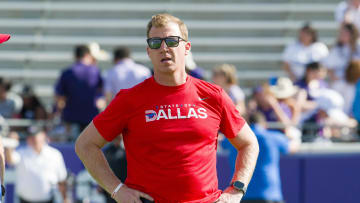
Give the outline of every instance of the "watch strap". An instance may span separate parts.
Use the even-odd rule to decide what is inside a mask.
[[[246,192],[246,190],[248,188],[246,188],[244,183],[240,181],[235,181],[231,183],[231,186],[235,189],[243,193],[244,196]]]

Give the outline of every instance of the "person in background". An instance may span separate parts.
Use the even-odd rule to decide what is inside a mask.
[[[99,68],[95,65],[99,50],[94,46],[79,45],[75,47],[74,52],[75,62],[63,71],[55,86],[55,92],[56,110],[55,114],[61,114],[62,120],[64,121],[67,128],[68,133],[72,127],[76,127],[80,131],[84,129],[99,112],[98,100],[102,99],[103,91],[103,80]],[[74,138],[71,136],[77,136],[78,132],[76,135],[70,135],[69,140]],[[93,51],[90,50],[92,46]]]
[[[40,100],[35,94],[33,91],[32,87],[29,85],[25,85],[22,91],[21,96],[23,100],[23,106],[19,114],[20,118],[26,119],[39,120],[44,120],[48,118],[47,112],[45,108],[42,104]]]
[[[347,0],[339,3],[335,11],[335,19],[339,24],[346,23],[354,23],[358,30],[360,30],[360,0]]]
[[[298,87],[294,85],[290,79],[286,77],[277,78],[275,83],[271,85],[265,85],[255,94],[255,98],[259,105],[257,109],[265,115],[266,121],[271,122],[279,122],[285,126],[293,125],[297,125],[301,114],[301,110],[303,103],[306,98],[306,93],[303,91],[299,91]]]
[[[328,54],[328,49],[325,44],[318,41],[317,31],[309,25],[307,24],[301,28],[299,32],[299,36],[297,41],[288,45],[283,53],[283,68],[292,81],[296,81],[304,77],[305,69],[306,64],[313,62],[319,62],[323,60]]]
[[[252,180],[251,180],[246,194],[241,202],[242,203],[283,203],[283,198],[281,189],[280,168],[280,156],[283,154],[294,153],[299,149],[300,143],[296,138],[285,136],[282,132],[276,131],[268,130],[266,121],[264,115],[259,112],[255,112],[249,116],[249,121],[251,128],[255,134],[259,143],[260,151],[259,156]]]
[[[326,71],[324,67],[319,63],[318,62],[314,62],[306,65],[306,71],[304,77],[300,80],[299,80],[294,84],[298,87],[305,90],[307,94],[307,98],[312,101],[312,97],[310,96],[310,92],[312,89],[316,89],[327,88],[328,86],[327,82],[323,79],[326,77]]]
[[[360,59],[358,60],[354,60],[350,62],[345,71],[345,76],[344,80],[339,80],[334,83],[333,82],[332,89],[333,89],[343,96],[344,100],[343,111],[349,116],[353,116],[352,107],[353,107],[356,90],[356,84],[358,80],[359,82],[360,76]],[[356,107],[360,109],[360,106]]]
[[[360,80],[358,80],[355,87],[355,96],[352,108],[352,112],[353,116],[357,121],[359,124],[360,122]],[[360,125],[358,125],[357,128],[357,133],[360,139]]]
[[[104,81],[105,85],[104,87],[107,104],[111,103],[110,102],[119,91],[121,89],[127,89],[132,87],[150,77],[151,77],[151,71],[146,67],[140,64],[134,62],[131,58],[130,51],[128,47],[119,47],[114,50],[113,58],[115,66],[107,71],[106,76]]]
[[[234,65],[228,64],[217,65],[213,70],[213,74],[212,78],[213,82],[223,88],[230,97],[238,110],[242,116],[245,116],[246,111],[245,104],[245,95],[241,88],[237,85],[237,77],[236,68]]]
[[[323,64],[329,71],[329,76],[331,83],[333,83],[338,80],[344,80],[345,75],[345,71],[351,60],[360,59],[360,44],[358,44],[358,38],[359,36],[357,28],[353,24],[345,23],[341,25],[338,36],[337,43],[331,50],[329,56],[324,59]]]
[[[308,117],[308,119],[304,119],[304,126],[308,125],[312,125],[317,124],[311,128],[304,128],[303,133],[304,134],[303,139],[305,141],[331,141],[351,139],[351,135],[346,134],[345,132],[349,132],[357,126],[357,124],[355,120],[351,118],[343,111],[344,99],[339,93],[332,89],[326,88],[321,89],[315,89],[311,92],[311,96],[315,99],[313,100],[316,104],[316,107]],[[305,131],[315,130],[315,132],[307,132]],[[348,129],[345,131],[340,130],[346,128]]]
[[[10,91],[11,85],[10,81],[9,81],[2,77],[0,77],[0,115],[5,118],[14,118],[16,114],[16,102],[12,99],[8,97],[8,92]]]
[[[28,135],[26,138],[26,146],[15,151],[13,148],[5,148],[6,154],[6,163],[15,167],[16,178],[15,183],[16,192],[20,199],[20,203],[54,203],[54,192],[58,189],[62,196],[64,203],[68,203],[66,181],[67,173],[61,152],[47,144],[47,137],[45,127],[38,125],[33,125],[28,128]]]
[[[264,84],[263,86],[256,88],[254,92],[253,97],[249,102],[249,112],[254,112],[258,111],[264,114],[265,118],[269,125],[269,129],[278,130],[284,133],[288,136],[293,137],[297,137],[299,140],[301,136],[301,131],[297,128],[300,121],[303,106],[306,101],[306,94],[305,90],[300,90],[297,86],[293,85],[292,81],[286,77],[280,77],[275,80],[274,84]]]

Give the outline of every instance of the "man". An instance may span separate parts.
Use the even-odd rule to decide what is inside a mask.
[[[97,101],[101,98],[103,89],[103,82],[100,71],[97,66],[94,65],[96,56],[92,54],[91,49],[93,46],[80,45],[80,46],[75,47],[74,53],[76,62],[70,66],[70,67],[63,71],[55,87],[56,97],[56,107],[57,113],[61,113],[62,119],[67,125],[67,127],[74,126],[82,130],[90,123],[94,116],[98,114],[99,111],[97,105]],[[71,140],[72,136],[67,139]]]
[[[27,145],[24,147],[16,151],[12,148],[6,148],[6,160],[9,165],[15,166],[16,176],[16,184],[15,182],[16,192],[20,199],[20,203],[50,203],[54,202],[54,193],[58,184],[58,188],[63,198],[64,202],[69,202],[66,192],[66,180],[67,174],[63,158],[61,152],[47,144],[46,140],[47,138],[45,130],[42,126],[30,126],[28,129],[28,135],[26,139]]]
[[[188,76],[185,71],[185,57],[190,50],[191,44],[188,40],[188,32],[184,23],[179,19],[168,14],[160,14],[153,16],[147,27],[147,53],[154,67],[154,76],[130,89],[120,91],[104,112],[97,116],[81,134],[76,143],[75,150],[87,169],[97,181],[117,202],[126,203],[134,202],[139,203],[141,197],[157,203],[188,202],[188,203],[239,202],[252,175],[258,154],[258,146],[256,138],[225,92],[219,87],[201,80]],[[231,183],[223,193],[219,190],[216,171],[216,156],[217,138],[220,129],[238,150],[238,156],[235,173]],[[125,146],[128,169],[127,178],[124,185],[111,171],[100,149],[107,143],[116,137],[122,132]]]
[[[125,89],[130,88],[150,77],[151,77],[151,71],[146,67],[140,64],[135,63],[130,57],[130,52],[129,48],[125,47],[120,47],[115,49],[114,54],[114,62],[115,66],[107,71],[105,82],[105,94],[108,105],[113,98],[117,94],[120,89]]]
[[[279,164],[280,160],[280,154],[284,154],[297,151],[300,143],[299,139],[293,138],[287,138],[283,133],[276,131],[268,130],[265,118],[263,114],[259,112],[256,112],[249,116],[249,123],[251,124],[251,128],[255,134],[257,138],[261,149],[253,177],[250,183],[246,194],[242,203],[279,203],[283,202],[283,198],[281,190],[281,184]]]
[[[4,150],[1,137],[0,138],[0,184],[1,186],[0,195],[1,193],[0,197],[2,197],[5,195],[5,188],[3,184],[4,182],[5,164],[5,159]],[[5,42],[9,40],[11,36],[8,34],[0,34],[0,44]],[[1,198],[0,199],[0,203],[1,203]]]

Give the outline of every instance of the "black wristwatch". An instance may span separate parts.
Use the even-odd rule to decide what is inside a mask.
[[[231,186],[235,189],[243,193],[244,196],[246,192],[246,188],[244,183],[240,181],[235,181],[231,183]]]
[[[5,189],[4,185],[1,185],[1,188],[2,196],[5,196],[6,189]]]

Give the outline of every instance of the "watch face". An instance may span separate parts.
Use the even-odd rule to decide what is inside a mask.
[[[243,190],[245,185],[243,185],[245,184],[239,181],[236,181],[233,183],[233,187],[237,188],[235,189],[239,189]]]

